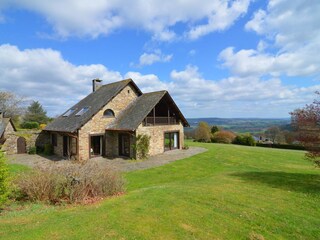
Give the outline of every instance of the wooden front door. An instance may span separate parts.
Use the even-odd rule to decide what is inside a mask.
[[[26,142],[25,138],[21,137],[20,136],[17,140],[17,153],[20,154],[26,153]]]
[[[119,134],[119,155],[122,156],[130,157],[130,135],[128,134]]]

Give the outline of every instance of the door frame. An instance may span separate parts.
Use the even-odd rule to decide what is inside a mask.
[[[118,146],[119,156],[130,157],[131,153],[130,149],[131,147],[131,141],[130,137],[131,138],[129,133],[119,133],[118,136],[118,142],[119,142]],[[127,137],[128,139],[129,148],[129,152],[128,155],[124,154],[122,150],[123,146],[123,137]]]
[[[101,137],[101,141],[100,139],[102,145],[101,148],[101,152],[100,156],[103,156],[104,158],[105,154],[105,146],[106,148],[105,134],[101,133],[97,133],[99,134],[89,134],[89,148],[88,146],[89,150],[88,148],[89,152],[89,158],[92,158],[93,157],[91,153],[91,137],[97,137],[97,136]]]
[[[61,154],[65,157],[69,157],[70,143],[70,141],[69,136],[65,135],[63,135],[63,154]]]
[[[164,135],[164,142],[163,140],[164,144],[164,151],[168,151],[178,149],[180,149],[180,131],[178,130],[173,130],[171,131],[165,131],[163,137]],[[168,134],[172,134],[174,133],[178,133],[178,137],[177,138],[178,142],[177,143],[177,147],[175,148],[171,148],[171,144],[170,143],[170,148],[168,149],[166,149],[165,140],[166,140],[165,135]]]

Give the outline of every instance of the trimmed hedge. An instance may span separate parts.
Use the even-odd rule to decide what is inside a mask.
[[[21,128],[26,129],[39,129],[39,123],[37,122],[23,122],[20,126]]]
[[[256,143],[256,146],[261,147],[274,148],[283,149],[300,150],[306,150],[306,148],[304,146],[298,145],[281,144],[270,144]]]

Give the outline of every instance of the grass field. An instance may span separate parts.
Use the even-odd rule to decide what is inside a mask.
[[[157,168],[127,173],[125,177],[127,181],[127,193],[122,196],[108,199],[94,205],[82,206],[65,206],[55,207],[38,204],[30,204],[23,207],[18,211],[5,212],[0,218],[0,239],[11,239],[257,239],[262,236],[266,239],[320,239],[320,170],[314,168],[312,164],[303,158],[304,153],[300,151],[269,149],[229,145],[188,143],[192,145],[202,146],[208,148],[207,152]]]

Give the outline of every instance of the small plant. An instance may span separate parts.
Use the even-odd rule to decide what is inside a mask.
[[[42,124],[39,125],[39,127],[42,131],[47,125],[42,123]]]
[[[28,153],[28,154],[32,154],[32,155],[37,153],[37,148],[34,146],[30,147],[29,146]]]
[[[146,159],[148,157],[150,144],[150,139],[151,137],[147,135],[143,134],[141,135],[139,134],[136,138],[136,144],[134,145],[134,149],[136,152],[136,158],[139,159]]]
[[[44,147],[43,153],[46,155],[53,155],[54,154],[53,145],[51,144],[45,144]]]
[[[2,152],[0,150],[0,207],[2,207],[4,203],[6,203],[8,199],[9,193],[10,195],[9,178],[9,173],[8,168],[5,162],[5,158]]]
[[[188,150],[189,148],[190,147],[186,144],[183,144],[185,145],[181,148],[184,150]]]

